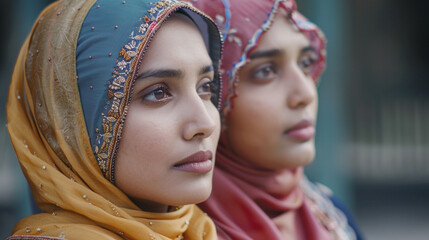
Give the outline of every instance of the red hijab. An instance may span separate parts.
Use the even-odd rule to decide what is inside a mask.
[[[217,226],[219,239],[241,239],[245,240],[256,239],[304,239],[308,240],[341,239],[353,239],[354,233],[348,225],[345,216],[336,209],[322,189],[308,181],[303,173],[303,168],[268,171],[253,165],[236,155],[229,149],[225,136],[222,134],[216,157],[216,167],[214,172],[213,189],[211,197],[199,206],[214,220]],[[215,20],[223,33],[224,43],[224,56],[221,64],[222,78],[222,116],[224,120],[233,106],[233,98],[236,97],[235,87],[238,83],[236,76],[238,69],[247,63],[249,54],[258,46],[259,39],[270,26],[277,11],[282,7],[290,16],[291,21],[309,40],[311,45],[320,55],[319,61],[312,77],[316,83],[325,67],[326,40],[321,30],[296,11],[296,3],[292,0],[192,0],[193,4]]]

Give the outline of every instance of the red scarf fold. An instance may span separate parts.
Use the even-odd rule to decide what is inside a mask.
[[[293,170],[271,171],[260,169],[245,162],[222,145],[219,145],[216,159],[216,167],[214,172],[213,189],[211,197],[199,206],[214,220],[218,228],[219,239],[241,239],[245,240],[256,239],[300,239],[313,240],[332,239],[331,235],[312,212],[311,208],[315,206],[306,196],[300,186],[300,182],[303,177],[303,168],[298,168]]]

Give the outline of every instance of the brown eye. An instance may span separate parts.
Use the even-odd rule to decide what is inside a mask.
[[[197,91],[200,96],[207,96],[207,99],[211,99],[210,98],[213,92],[213,83],[212,81],[208,81],[208,82],[203,83],[198,89]]]
[[[277,73],[277,71],[273,65],[271,64],[267,65],[265,65],[259,68],[252,74],[252,78],[255,80],[260,81],[267,80],[271,79],[275,77]]]
[[[153,102],[153,103],[166,101],[167,100],[172,96],[167,87],[163,85],[156,85],[152,88],[149,88],[148,91],[151,91],[142,97],[142,101],[147,102]]]
[[[153,96],[156,100],[160,100],[168,96],[167,95],[167,94],[165,90],[163,89],[158,89],[152,92]]]
[[[308,68],[316,61],[312,60],[314,59],[308,58],[306,59],[305,59],[301,62],[301,66],[304,68]]]
[[[315,51],[311,50],[312,51],[307,51],[303,53],[299,60],[298,64],[304,73],[310,75],[314,73],[315,69],[315,67],[319,59],[319,57],[317,53]]]
[[[208,83],[204,83],[200,88],[200,92],[203,93],[211,93],[212,91],[212,83],[210,82],[206,82]]]

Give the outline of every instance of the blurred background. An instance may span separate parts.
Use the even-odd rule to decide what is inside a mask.
[[[429,235],[429,16],[429,1],[411,0],[297,0],[299,10],[322,28],[328,39],[328,66],[319,86],[319,113],[316,143],[318,157],[306,170],[309,177],[330,187],[350,208],[367,238],[371,240],[393,240],[400,239],[427,240]],[[30,214],[29,189],[21,172],[6,129],[5,105],[10,77],[19,49],[39,12],[52,1],[46,0],[0,1],[0,17],[3,33],[0,39],[0,50],[5,54],[0,60],[0,239],[7,238],[17,220]]]

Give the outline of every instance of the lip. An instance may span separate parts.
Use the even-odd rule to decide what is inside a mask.
[[[303,120],[298,123],[285,131],[285,135],[290,138],[300,141],[307,141],[313,138],[315,134],[315,129],[313,121],[307,120]]]
[[[212,161],[213,155],[212,151],[207,150],[209,151],[200,151],[193,154],[183,159],[175,164],[173,168],[177,170],[186,171],[184,172],[201,173],[207,173],[211,171],[213,167]]]

